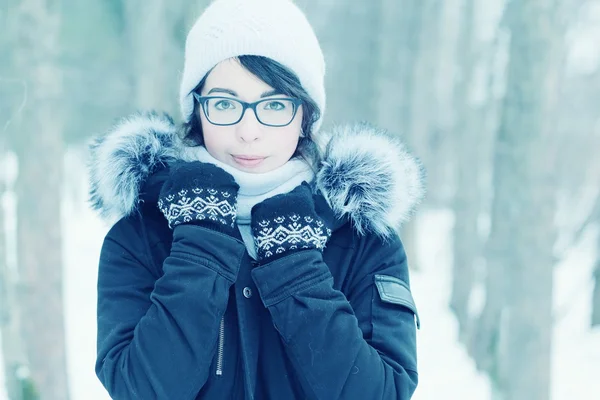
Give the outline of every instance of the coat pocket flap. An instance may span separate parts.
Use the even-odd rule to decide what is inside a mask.
[[[420,320],[413,297],[407,284],[399,278],[387,275],[375,275],[375,281],[381,300],[388,303],[401,305],[412,311],[415,316],[417,327],[420,330]]]

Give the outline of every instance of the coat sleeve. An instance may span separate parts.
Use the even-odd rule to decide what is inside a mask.
[[[406,257],[400,239],[396,237],[386,244],[372,238],[358,246],[351,269],[359,269],[356,285],[348,290],[348,297],[333,287],[333,278],[320,252],[315,250],[300,251],[253,270],[253,276],[264,304],[270,312],[275,327],[279,333],[307,397],[317,399],[410,399],[417,385],[415,306],[410,293]]]
[[[127,220],[122,220],[113,227],[104,240],[99,263],[97,318],[97,349],[96,374],[113,399],[193,399],[206,382],[217,343],[220,321],[226,309],[230,287],[236,279],[244,249],[243,243],[227,236],[192,225],[180,225],[174,229],[171,252],[162,265],[163,274],[157,278],[150,265],[148,251],[137,231],[138,226]]]

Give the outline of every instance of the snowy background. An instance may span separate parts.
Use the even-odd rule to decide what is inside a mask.
[[[62,190],[62,233],[67,356],[71,400],[109,400],[94,372],[96,337],[96,290],[97,264],[104,235],[109,229],[88,206],[83,141],[110,125],[111,120],[135,110],[152,108],[176,112],[177,79],[183,53],[183,24],[188,28],[208,0],[160,2],[148,2],[145,11],[155,16],[172,10],[164,24],[156,24],[149,18],[140,18],[140,7],[133,1],[111,1],[61,2],[62,29],[51,31],[56,9],[32,0],[8,0],[0,6],[0,24],[9,34],[0,31],[0,50],[9,57],[0,57],[0,152],[10,147],[13,137],[36,138],[43,128],[22,123],[38,116],[35,84],[28,85],[33,73],[9,56],[16,54],[23,60],[36,60],[45,48],[19,42],[24,34],[54,38],[63,49],[64,97],[60,99],[56,120],[66,126],[59,139],[68,144],[64,162],[65,177]],[[558,232],[554,278],[551,400],[600,400],[600,327],[590,329],[594,264],[598,258],[600,226],[590,225],[576,241],[573,234],[588,216],[600,193],[599,164],[596,144],[600,142],[600,107],[600,0],[560,0],[554,2],[566,26],[563,39],[562,84],[555,94],[561,100],[556,135],[560,136],[562,156],[557,180],[558,206],[555,222]],[[440,30],[426,44],[414,69],[429,71],[416,76],[414,98],[416,127],[415,131],[428,134],[413,137],[415,146],[431,152],[428,168],[438,184],[427,188],[438,204],[450,207],[457,180],[450,172],[453,162],[464,159],[464,155],[452,152],[459,102],[466,98],[471,112],[484,103],[496,108],[503,95],[508,44],[504,14],[505,0],[424,0],[429,17],[423,27]],[[451,290],[454,211],[429,204],[416,215],[416,246],[408,260],[417,260],[411,273],[412,291],[423,323],[418,333],[419,383],[414,400],[494,400],[488,376],[477,371],[475,364],[458,340],[458,323],[448,307]],[[373,100],[347,81],[360,78],[386,90],[385,78],[398,85],[402,69],[373,50],[376,32],[382,49],[395,49],[393,39],[414,40],[398,21],[382,18],[371,5],[378,4],[380,13],[401,16],[406,7],[416,10],[414,1],[405,1],[400,8],[396,0],[362,1],[333,0],[296,0],[307,12],[322,38],[328,61],[328,119],[343,120],[357,116],[396,129],[396,101],[402,90],[369,91],[378,102],[374,110],[358,101]],[[0,164],[9,188],[0,199],[5,215],[8,267],[16,271],[16,233],[14,184],[18,173],[16,155],[10,151]],[[467,3],[475,4],[472,59],[466,60],[459,43]],[[27,22],[37,8],[46,10],[48,25],[30,26],[10,13],[16,9]],[[486,295],[477,285],[469,307],[473,314],[480,312]],[[388,61],[388,76],[372,78],[374,68],[385,71],[374,57]],[[472,65],[471,86],[459,86],[464,68]],[[6,399],[3,365],[0,361],[0,400]],[[496,130],[498,120],[488,116],[485,134]],[[164,63],[154,63],[155,52],[161,53]],[[171,28],[172,43],[162,39]],[[488,87],[488,76],[495,76],[492,87]],[[355,46],[365,57],[355,57]],[[152,91],[141,91],[151,82]],[[436,16],[439,26],[430,22]]]

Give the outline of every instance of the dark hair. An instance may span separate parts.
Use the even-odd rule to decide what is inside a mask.
[[[302,86],[297,76],[283,65],[267,57],[250,55],[242,55],[237,58],[242,66],[251,73],[282,94],[302,100],[303,114],[301,126],[304,137],[300,138],[296,151],[292,157],[303,157],[314,169],[320,162],[320,153],[316,144],[313,140],[313,134],[312,129],[313,123],[319,119],[321,114],[317,105]],[[202,127],[197,114],[199,103],[194,99],[194,110],[189,122],[183,124],[183,142],[189,146],[204,146]],[[205,84],[209,71],[197,85],[194,91],[200,93]]]

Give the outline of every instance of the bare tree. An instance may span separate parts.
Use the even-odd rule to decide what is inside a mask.
[[[451,164],[455,177],[455,187],[452,205],[454,212],[451,297],[449,304],[459,323],[459,340],[471,351],[474,318],[470,305],[475,284],[480,283],[483,270],[483,246],[485,239],[485,231],[481,222],[489,206],[487,200],[491,191],[489,179],[491,167],[492,149],[497,127],[497,116],[499,105],[494,88],[500,76],[494,72],[498,57],[505,45],[501,40],[500,27],[496,25],[494,37],[484,42],[476,28],[476,21],[481,18],[476,1],[466,0],[462,5],[457,47],[458,73],[455,81],[453,108],[455,118],[451,136],[452,140],[452,154],[459,154]]]
[[[478,254],[479,244],[477,229],[477,221],[481,207],[481,188],[479,184],[482,166],[481,157],[482,132],[478,132],[473,129],[472,122],[475,115],[469,103],[469,98],[474,78],[474,69],[476,62],[476,40],[474,32],[475,14],[475,0],[466,0],[463,4],[463,17],[460,30],[458,45],[458,61],[460,65],[460,71],[455,90],[455,112],[457,116],[457,120],[453,135],[455,147],[455,154],[462,155],[456,159],[457,185],[454,201],[455,220],[453,231],[453,257],[452,288],[450,306],[458,321],[460,330],[460,336],[462,340],[468,321],[468,303],[474,279],[474,263]]]
[[[593,289],[591,303],[592,301],[592,306],[591,319],[590,323],[591,327],[600,326],[600,234],[597,239],[597,245],[596,260],[593,271]],[[589,217],[586,222],[594,223],[600,226],[600,197],[597,197],[595,205]],[[586,227],[589,224],[585,222],[582,228]]]
[[[328,93],[326,119],[326,124],[337,123],[350,119],[354,121],[367,120],[373,121],[376,116],[376,110],[379,93],[372,70],[373,60],[379,57],[379,42],[372,32],[377,32],[381,22],[380,7],[380,0],[371,2],[351,2],[337,1],[329,5],[328,11],[336,20],[345,22],[323,25],[320,18],[315,18],[316,9],[309,10],[309,16],[316,20],[322,29],[319,34],[327,62],[326,89]],[[358,25],[362,29],[355,29]]]
[[[0,328],[2,335],[2,350],[7,394],[11,400],[24,400],[24,374],[28,370],[26,358],[23,349],[20,332],[20,315],[15,290],[17,286],[17,277],[14,270],[9,267],[6,235],[5,228],[5,215],[6,211],[2,204],[2,200],[7,193],[6,156],[3,144],[0,137]]]
[[[596,110],[587,108],[586,104],[597,104],[600,99],[600,67],[594,73],[578,78],[575,82],[571,81],[568,90],[563,96],[565,104],[560,106],[572,106],[569,115],[573,116],[561,122],[564,130],[560,149],[568,149],[569,153],[566,158],[573,161],[561,164],[561,186],[570,192],[576,192],[590,182],[595,182],[600,171],[600,160],[597,156],[596,150],[600,144],[600,136],[596,133],[600,131],[600,122]],[[591,279],[593,280],[593,290],[591,300],[592,310],[590,323],[592,327],[600,325],[600,237],[597,248],[595,265]],[[591,226],[600,225],[600,196],[597,196],[589,213],[583,221],[577,228],[567,248],[580,241],[584,233],[588,232]]]
[[[377,79],[374,83],[377,87],[377,99],[373,105],[377,110],[372,116],[381,126],[397,134],[410,146],[413,151],[419,152],[415,147],[419,144],[423,145],[423,141],[418,141],[412,134],[414,111],[416,80],[418,76],[416,69],[419,62],[426,58],[426,53],[422,53],[425,38],[429,39],[435,34],[435,30],[429,33],[424,30],[424,19],[424,13],[429,10],[435,18],[435,2],[429,1],[412,0],[400,2],[393,0],[380,0],[379,23],[375,31],[379,33],[377,52],[372,58],[362,56],[369,64],[378,59],[376,72]],[[418,262],[416,258],[416,221],[412,220],[402,227],[402,238],[406,252],[411,260],[411,268],[418,268]],[[364,75],[369,77],[369,72]]]
[[[428,204],[440,204],[441,185],[437,184],[440,180],[441,171],[445,169],[444,162],[440,160],[440,149],[438,145],[439,119],[440,102],[437,95],[437,81],[447,61],[441,59],[441,48],[444,44],[442,33],[445,29],[442,25],[442,15],[444,8],[444,0],[424,0],[422,3],[420,32],[417,38],[420,42],[416,47],[417,51],[413,67],[413,78],[415,90],[412,90],[410,125],[409,131],[405,133],[409,138],[412,146],[428,170],[428,185],[437,189],[430,192],[427,199]],[[386,39],[386,35],[382,33],[382,40]]]
[[[544,116],[549,112],[548,91],[557,89],[549,83],[552,76],[550,67],[557,44],[555,29],[554,4],[553,0],[534,0],[526,2],[510,2],[506,18],[511,34],[506,95],[503,104],[494,157],[494,195],[492,207],[492,227],[487,249],[487,262],[488,276],[486,305],[479,324],[479,357],[488,360],[484,364],[496,388],[506,400],[525,399],[548,399],[550,388],[553,283],[552,279],[554,260],[552,252],[556,234],[553,224],[556,202],[552,177],[554,161],[552,130],[544,121]]]
[[[594,270],[594,288],[592,298],[592,306],[591,327],[600,326],[600,260],[597,260]],[[598,249],[600,249],[600,241],[599,239]]]
[[[3,95],[0,98],[1,109],[0,116],[0,328],[2,339],[2,349],[6,391],[10,400],[23,400],[27,394],[24,389],[24,383],[23,374],[28,370],[26,357],[24,353],[21,336],[20,321],[20,310],[17,300],[18,275],[14,265],[9,265],[8,233],[6,229],[8,210],[3,202],[10,191],[9,180],[8,150],[11,144],[10,138],[7,134],[12,123],[16,120],[16,116],[24,105],[23,86],[14,75],[14,66],[7,58],[0,62],[0,88]],[[5,54],[11,53],[14,44],[14,33],[15,27],[7,13],[0,12],[0,23],[7,34],[0,37],[0,51]],[[22,92],[18,95],[13,92]],[[19,97],[19,101],[13,101]]]
[[[186,27],[181,23],[187,14],[179,11],[187,4],[180,1],[157,0],[150,3],[138,0],[129,0],[123,2],[125,14],[125,34],[127,46],[130,50],[127,56],[130,62],[130,78],[133,92],[131,97],[134,107],[145,110],[156,109],[174,114],[177,110],[176,106],[178,97],[177,86],[172,84],[178,79],[181,66],[180,61],[183,56],[183,44],[177,41]]]
[[[28,103],[22,112],[24,116],[20,124],[14,127],[19,165],[16,191],[18,200],[17,223],[18,268],[21,284],[19,299],[22,314],[28,317],[21,320],[24,340],[32,378],[41,399],[62,400],[69,398],[66,367],[65,330],[64,326],[62,280],[63,261],[62,257],[60,193],[63,172],[62,125],[63,116],[58,106],[61,102],[62,78],[58,62],[59,49],[60,3],[40,0],[22,0],[16,8],[18,50],[14,52],[16,69],[20,72],[28,87]]]
[[[377,106],[378,111],[377,120],[385,127],[399,133],[409,139],[411,124],[415,70],[415,66],[418,59],[422,23],[423,19],[424,2],[415,0],[400,2],[392,0],[381,0],[379,35],[379,62],[378,71],[379,99]]]

